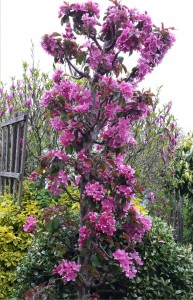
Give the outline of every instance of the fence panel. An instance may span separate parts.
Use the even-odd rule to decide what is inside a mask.
[[[26,152],[26,147],[28,112],[22,112],[18,113],[15,113],[14,117],[10,117],[3,121],[0,125],[2,131],[1,154],[1,160],[0,183],[0,191],[2,195],[3,194],[7,186],[9,191],[12,195],[15,200],[17,197],[18,205],[22,204],[21,203],[22,186],[23,180],[24,168]]]

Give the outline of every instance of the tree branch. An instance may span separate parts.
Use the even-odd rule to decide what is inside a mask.
[[[68,188],[64,188],[64,190],[68,195],[72,201],[76,202],[80,202],[80,200],[76,198],[74,198],[71,194],[67,189]]]

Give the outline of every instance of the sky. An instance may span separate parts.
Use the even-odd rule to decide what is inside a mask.
[[[161,104],[172,101],[173,105],[171,110],[178,122],[178,125],[187,133],[193,130],[193,97],[192,93],[193,79],[193,35],[192,31],[193,25],[193,0],[187,0],[122,0],[122,3],[132,8],[136,8],[142,12],[147,11],[151,17],[155,25],[160,26],[163,21],[165,27],[176,27],[174,33],[176,37],[176,41],[172,49],[167,53],[162,62],[146,79],[140,86],[140,88],[151,89],[154,93],[158,87],[162,86],[160,97]],[[46,33],[63,32],[58,17],[58,8],[64,2],[60,0],[42,0],[38,1],[20,0],[0,0],[1,27],[0,44],[0,79],[5,83],[9,82],[12,75],[18,79],[22,76],[22,61],[31,62],[31,41],[33,41],[35,48],[35,63],[38,63],[42,71],[52,73],[53,58],[45,53],[40,46],[41,37]],[[95,2],[102,3],[102,11],[108,6],[109,1],[105,0],[95,0]],[[68,1],[71,3],[79,1]]]

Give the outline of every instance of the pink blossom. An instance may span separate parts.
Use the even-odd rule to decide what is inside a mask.
[[[98,219],[98,213],[94,212],[89,212],[89,217],[91,224],[93,224],[94,225]]]
[[[74,139],[75,138],[73,133],[70,131],[66,131],[62,133],[59,138],[60,140],[61,145],[65,147],[69,145]]]
[[[70,22],[69,21],[66,25],[65,29],[65,33],[62,35],[64,38],[71,39],[76,39],[76,38],[73,32]]]
[[[51,150],[47,152],[44,156],[45,157],[53,157],[53,158],[67,162],[69,159],[69,157],[64,151],[60,150]]]
[[[79,237],[78,241],[79,247],[82,247],[83,246],[85,241],[91,236],[92,232],[91,228],[87,228],[86,226],[82,226],[79,230]]]
[[[128,212],[130,208],[131,204],[132,203],[126,202],[124,206],[123,207],[123,211],[125,214],[125,216]]]
[[[72,10],[77,11],[86,11],[87,9],[85,3],[81,4],[82,3],[75,3],[77,4],[72,4],[71,7]]]
[[[56,196],[60,196],[62,192],[62,191],[59,187],[57,183],[53,182],[49,182],[48,185],[48,187],[47,187],[49,191],[50,191]]]
[[[82,18],[83,23],[83,27],[94,27],[97,23],[97,21],[95,17],[90,17],[88,13],[87,13],[83,15]]]
[[[88,196],[92,197],[94,200],[99,201],[103,198],[107,191],[102,184],[99,184],[99,182],[94,182],[96,183],[87,183],[85,187],[85,194]]]
[[[145,232],[150,230],[151,228],[152,222],[150,218],[146,216],[141,215],[138,209],[132,204],[130,204],[129,214],[130,218],[130,220],[128,224],[126,223],[125,222],[124,229],[130,240],[136,243],[137,242],[141,242],[142,240],[142,238]]]
[[[151,202],[154,202],[155,198],[154,193],[152,192],[149,193],[149,198]]]
[[[31,216],[27,218],[27,224],[26,222],[23,226],[23,230],[26,232],[33,233],[33,235],[36,231],[36,218]]]
[[[174,128],[175,126],[175,125],[174,121],[171,121],[170,124],[171,128]]]
[[[75,281],[77,276],[77,274],[80,270],[81,269],[81,265],[76,263],[77,262],[65,260],[62,260],[57,267],[52,270],[52,274],[59,274],[62,278],[63,282],[65,283],[69,281]]]
[[[60,18],[65,14],[67,13],[69,8],[67,3],[64,2],[59,8],[58,17]]]
[[[57,42],[55,38],[51,35],[46,34],[46,36],[45,34],[42,38],[41,44],[43,48],[48,54],[53,55],[56,53],[57,46]]]
[[[60,131],[66,128],[66,125],[64,121],[62,120],[60,120],[62,119],[58,116],[55,117],[50,120],[50,123],[52,127],[55,131]]]
[[[115,218],[113,214],[107,212],[103,212],[99,218],[97,224],[95,225],[97,230],[102,232],[110,236],[112,236],[116,230],[115,223],[116,223]]]
[[[89,172],[91,168],[91,161],[87,156],[85,153],[85,150],[80,150],[82,151],[78,152],[78,168],[81,173],[81,174],[85,174]]]
[[[63,71],[59,69],[53,74],[52,78],[55,83],[59,83],[62,78]]]
[[[126,21],[128,15],[127,10],[126,8],[122,7],[121,10],[119,9],[115,6],[110,6],[107,10],[107,16],[106,23],[109,24],[113,23],[115,24],[119,22],[120,21],[124,21],[122,22]],[[106,24],[103,24],[103,28],[104,26]]]
[[[30,97],[25,101],[24,102],[24,106],[26,107],[30,107],[32,102],[32,98]]]
[[[172,107],[172,102],[169,102],[167,108],[167,113],[169,113]]]
[[[119,88],[121,92],[126,99],[129,98],[131,98],[133,94],[133,89],[131,84],[123,81],[119,84]]]
[[[137,272],[137,270],[135,266],[135,263],[139,265],[142,265],[143,263],[139,257],[137,252],[129,253],[128,253],[124,250],[118,249],[113,253],[113,257],[117,260],[119,261],[121,269],[122,269],[126,276],[127,277],[131,279],[135,277]]]
[[[90,104],[88,103],[83,103],[83,104],[72,107],[72,110],[75,112],[82,112],[83,113],[84,112],[88,112],[89,110],[89,108]]]
[[[13,105],[10,105],[9,108],[9,109],[10,114],[13,110]]]
[[[6,97],[8,101],[12,101],[13,99],[13,94],[11,93],[9,94],[7,94]]]
[[[89,55],[87,60],[89,64],[93,69],[93,70],[97,70],[99,66],[100,62],[101,63],[103,59],[103,53],[96,47],[92,46],[92,53],[93,54]]]
[[[57,176],[57,181],[60,185],[62,187],[66,187],[68,184],[68,175],[65,171],[61,170],[59,170]]]
[[[119,192],[123,193],[125,197],[130,199],[132,200],[134,196],[133,189],[132,190],[131,186],[123,185],[118,185],[117,188],[118,192]]]
[[[20,90],[19,93],[19,97],[22,98],[23,94]]]
[[[0,110],[0,117],[4,115],[5,114],[5,110],[3,109],[4,110]]]
[[[116,160],[117,163],[118,161],[117,166],[119,174],[120,175],[124,175],[127,180],[128,178],[130,182],[133,183],[135,182],[135,176],[134,178],[135,171],[132,167],[126,164],[123,163],[125,162],[120,162],[120,160],[117,160],[118,157],[117,156]]]
[[[85,5],[90,13],[96,15],[96,17],[99,17],[100,16],[100,12],[98,3],[93,2],[91,1],[87,1],[85,4]]]
[[[135,146],[136,144],[136,142],[130,132],[130,120],[127,118],[119,118],[118,122],[117,124],[112,126],[110,123],[109,126],[106,126],[101,133],[101,138],[102,136],[103,140],[108,142],[111,147],[116,148],[120,148],[123,146],[128,145]]]
[[[105,211],[109,213],[110,212],[116,211],[115,210],[116,206],[114,200],[114,198],[112,197],[108,197],[104,199],[101,201],[102,206]]]
[[[34,171],[29,175],[28,179],[31,181],[35,181],[37,177],[37,175],[38,175],[36,171]]]

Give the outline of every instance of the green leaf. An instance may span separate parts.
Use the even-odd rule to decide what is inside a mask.
[[[69,17],[66,15],[64,15],[61,19],[61,25],[62,25],[67,22],[69,21]]]

